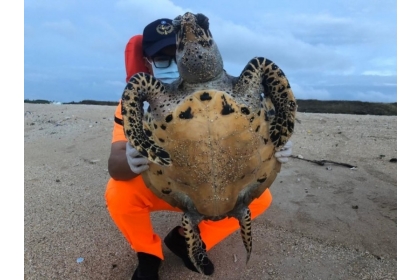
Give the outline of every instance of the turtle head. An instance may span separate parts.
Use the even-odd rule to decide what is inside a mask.
[[[187,12],[183,16],[179,16],[174,19],[173,24],[176,32],[176,40],[177,50],[176,54],[178,69],[180,76],[184,81],[194,83],[199,83],[212,80],[219,76],[223,71],[223,63],[221,55],[209,29],[209,20],[204,14],[194,14]]]

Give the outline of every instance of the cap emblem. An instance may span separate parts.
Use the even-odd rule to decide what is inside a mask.
[[[159,34],[163,35],[167,35],[173,32],[173,25],[172,25],[166,21],[163,20],[157,27],[156,30]]]

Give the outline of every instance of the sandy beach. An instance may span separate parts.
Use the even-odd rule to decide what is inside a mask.
[[[397,116],[382,116],[298,113],[293,140],[293,157],[282,168],[271,188],[273,202],[269,209],[253,222],[253,250],[249,263],[245,265],[246,253],[238,231],[209,251],[209,256],[215,265],[215,273],[210,277],[200,275],[185,268],[180,260],[164,246],[165,259],[160,271],[161,279],[333,279],[397,279],[397,163],[391,159],[397,158]],[[130,279],[138,259],[109,216],[104,199],[104,191],[108,180],[107,161],[110,149],[115,107],[90,105],[46,105],[25,103],[24,132],[25,149],[24,154],[24,206],[24,269],[25,279]],[[162,238],[182,220],[179,213],[159,212],[152,215],[155,230]],[[335,164],[319,165],[307,160],[325,160],[352,165],[356,168]]]

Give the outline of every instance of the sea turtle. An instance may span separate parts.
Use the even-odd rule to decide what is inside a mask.
[[[142,174],[145,183],[156,195],[184,212],[182,220],[189,256],[198,271],[202,272],[200,266],[207,256],[203,247],[197,224],[203,220],[218,220],[228,217],[235,217],[239,221],[243,242],[247,251],[247,263],[252,249],[250,203],[272,184],[280,170],[280,164],[273,154],[284,146],[293,133],[297,105],[288,81],[281,69],[269,59],[258,57],[251,59],[239,77],[233,77],[225,72],[221,55],[209,29],[209,20],[204,14],[193,14],[188,12],[181,16],[176,17],[173,22],[176,33],[177,46],[176,57],[180,78],[169,84],[163,83],[149,75],[144,73],[135,74],[129,81],[122,95],[122,113],[125,134],[128,140],[140,153],[151,161],[150,168]],[[144,115],[143,104],[146,100],[151,105]]]

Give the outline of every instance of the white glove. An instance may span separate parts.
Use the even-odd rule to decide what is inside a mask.
[[[289,160],[288,159],[292,154],[292,149],[293,143],[289,140],[283,147],[282,149],[274,154],[277,160],[281,163],[285,163]]]
[[[144,171],[148,169],[149,167],[148,163],[149,163],[148,159],[144,157],[128,142],[127,141],[126,148],[126,155],[128,164],[133,173],[139,174]]]

